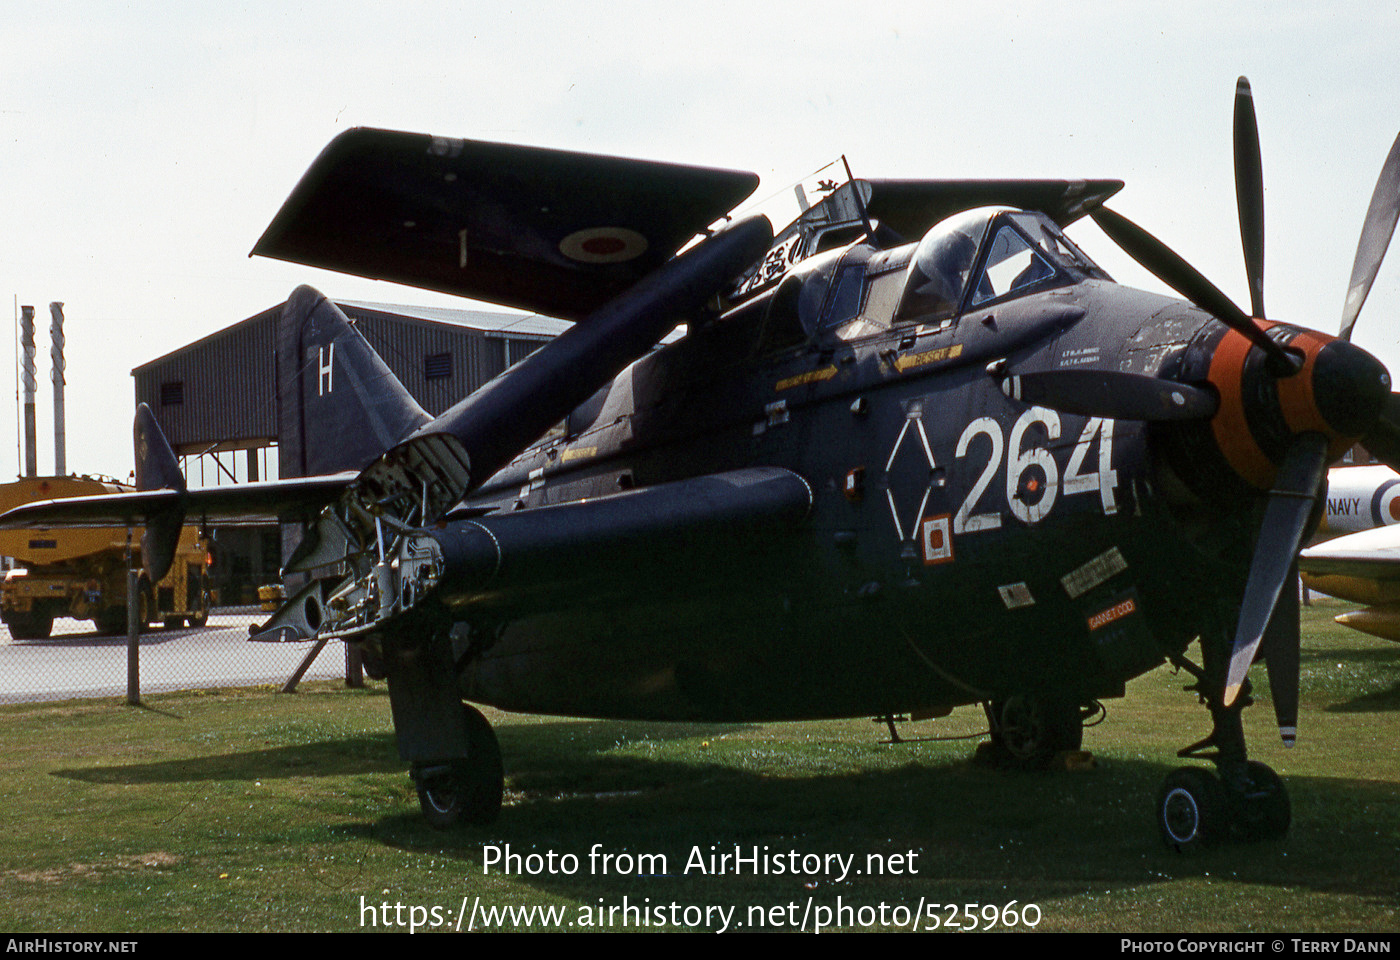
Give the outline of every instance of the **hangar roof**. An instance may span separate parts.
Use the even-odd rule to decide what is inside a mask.
[[[569,322],[541,315],[414,305],[390,304],[336,299],[337,305],[353,318],[367,311],[393,318],[464,327],[483,332],[488,337],[508,337],[553,338],[573,325]],[[200,339],[133,368],[132,376],[184,354],[200,349],[246,325],[268,318],[275,318],[283,304],[278,304],[267,310],[216,331]]]

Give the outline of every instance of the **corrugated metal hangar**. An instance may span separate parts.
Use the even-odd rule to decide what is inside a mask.
[[[149,405],[178,456],[190,486],[206,486],[284,477],[277,455],[280,428],[276,367],[277,324],[285,303],[278,305],[134,369],[135,401]],[[336,301],[413,396],[430,414],[440,413],[567,328],[569,324],[548,317],[495,312]],[[275,581],[280,564],[280,534],[273,528],[222,528],[216,531],[216,563],[210,574],[223,604],[253,602],[257,585]]]

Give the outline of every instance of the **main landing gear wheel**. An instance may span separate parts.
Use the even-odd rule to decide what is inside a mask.
[[[451,829],[463,824],[486,825],[495,821],[502,805],[504,770],[497,739],[488,722],[479,711],[467,704],[462,704],[468,736],[468,757],[435,764],[421,764],[413,772],[422,812],[429,825],[437,829]]]
[[[1282,839],[1291,824],[1291,807],[1285,787],[1273,769],[1257,761],[1248,761],[1243,768],[1243,785],[1231,786],[1210,771],[1200,767],[1183,767],[1168,775],[1158,795],[1157,808],[1159,826],[1164,843],[1180,852],[1190,852],[1202,847],[1234,838],[1249,841]]]
[[[1211,771],[1198,767],[1182,767],[1169,774],[1159,792],[1157,802],[1158,824],[1164,844],[1183,853],[1197,850],[1223,838],[1228,817],[1224,786]]]
[[[993,756],[999,765],[1022,770],[1039,770],[1047,768],[1059,752],[1078,750],[1082,743],[1082,718],[1078,704],[1064,699],[1017,696],[989,704],[988,713],[991,723]]]

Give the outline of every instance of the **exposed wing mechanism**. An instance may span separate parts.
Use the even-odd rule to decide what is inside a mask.
[[[376,576],[346,580],[335,587],[327,580],[315,581],[281,609],[253,639],[263,641],[296,641],[315,636],[351,639],[380,627],[385,619],[409,612],[424,594],[442,589],[457,597],[468,597],[473,609],[511,609],[526,604],[535,611],[575,601],[581,593],[598,600],[630,582],[617,571],[644,569],[651,590],[660,591],[694,577],[697,571],[721,565],[739,553],[763,548],[797,529],[812,509],[812,489],[801,477],[783,468],[753,468],[697,477],[613,495],[517,512],[493,514],[443,529],[423,528],[404,532],[377,565]],[[392,586],[386,578],[391,567],[399,581]],[[315,567],[317,558],[312,556],[305,565]]]

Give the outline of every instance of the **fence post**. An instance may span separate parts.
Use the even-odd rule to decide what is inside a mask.
[[[364,688],[363,665],[363,658],[361,648],[353,644],[345,644],[346,672],[346,687],[354,689]]]
[[[139,609],[140,605],[139,588],[139,572],[128,564],[127,577],[127,705],[140,705],[139,664]]]

